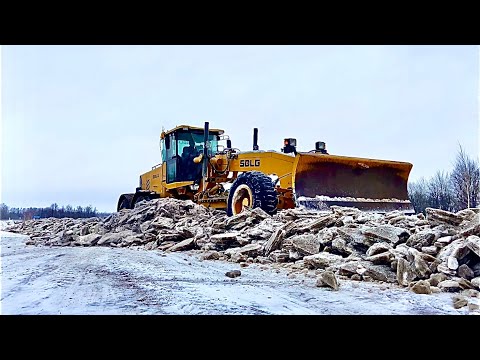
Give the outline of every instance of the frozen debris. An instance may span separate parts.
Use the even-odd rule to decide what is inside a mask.
[[[449,280],[444,280],[438,284],[438,286],[442,291],[447,292],[458,292],[462,290],[462,289],[457,281]]]
[[[367,251],[366,254],[367,256],[371,256],[383,253],[391,249],[392,249],[392,247],[389,243],[383,242],[373,244]]]
[[[168,248],[168,251],[182,251],[186,250],[191,249],[194,247],[194,238],[190,238],[182,241]]]
[[[447,245],[453,240],[452,237],[453,236],[445,236],[440,238],[435,241],[434,245],[438,247],[443,247]]]
[[[365,266],[367,266],[367,262],[365,261],[349,261],[340,265],[338,270],[338,274],[343,276],[352,277],[352,279],[355,275],[359,276],[363,273],[365,272]]]
[[[91,246],[95,245],[102,236],[102,235],[93,233],[95,234],[82,235],[84,236],[79,236],[77,240],[73,242],[73,245],[87,246]]]
[[[272,251],[276,250],[281,247],[281,244],[283,240],[285,232],[282,228],[279,228],[271,235],[269,239],[265,245],[265,255],[269,255]]]
[[[386,225],[382,225],[375,227],[366,229],[363,233],[368,237],[372,238],[378,241],[385,241],[395,246],[406,241],[410,237],[409,233],[405,229],[388,224]]]
[[[459,286],[463,289],[475,289],[475,286],[469,281],[463,278],[456,278],[458,281]]]
[[[447,260],[447,265],[450,270],[455,270],[459,267],[458,260],[453,256],[449,256]]]
[[[415,293],[420,294],[430,294],[432,293],[429,282],[425,280],[421,280],[414,283],[414,285],[409,289]]]
[[[366,260],[372,262],[373,264],[380,265],[390,265],[391,261],[394,259],[394,255],[388,250],[387,251],[370,256],[365,259]]]
[[[129,230],[126,230],[121,232],[115,233],[108,233],[104,235],[98,240],[97,245],[107,245],[116,244],[120,242],[125,238],[129,236],[133,235],[133,232]]]
[[[461,264],[463,265],[460,265],[457,271],[457,275],[465,279],[470,280],[473,278],[474,278],[474,273],[472,269],[466,264]]]
[[[210,237],[210,241],[215,244],[222,246],[228,246],[228,244],[231,244],[237,242],[237,239],[238,233],[234,232],[230,233],[225,233],[221,234],[213,235]]]
[[[334,273],[330,271],[324,271],[318,275],[316,285],[318,287],[329,287],[336,291],[339,289],[339,284],[337,279]]]
[[[265,267],[285,266],[293,271],[330,271],[336,276],[346,276],[354,280],[395,282],[402,286],[415,286],[423,290],[427,281],[432,292],[445,291],[456,291],[480,289],[480,209],[468,209],[453,213],[435,209],[428,209],[426,219],[423,214],[405,215],[397,210],[384,214],[364,212],[357,209],[336,206],[324,211],[311,211],[299,208],[279,211],[272,217],[257,207],[230,218],[222,211],[197,205],[193,202],[168,198],[139,203],[134,209],[121,211],[106,218],[72,219],[58,219],[52,218],[8,223],[6,230],[27,235],[26,244],[49,246],[92,246],[137,247],[152,251],[186,251],[197,248],[204,260],[224,260],[243,264],[258,263]]]
[[[330,225],[334,224],[338,218],[337,216],[333,215],[324,215],[326,216],[321,216],[321,217],[312,221],[299,229],[299,232],[302,232],[315,230],[319,230]]]
[[[361,275],[363,276],[367,276],[374,280],[385,282],[394,283],[396,282],[396,277],[389,266],[383,265],[375,265],[368,263],[369,264],[365,267],[366,271]]]
[[[444,223],[451,225],[457,226],[461,224],[463,220],[463,217],[453,213],[443,210],[431,208],[427,208],[425,209],[427,220],[430,224],[436,225]]]
[[[431,286],[433,286],[437,287],[439,283],[440,283],[445,280],[447,280],[447,276],[445,274],[441,273],[435,273],[437,274],[432,274],[428,280]]]
[[[351,228],[341,227],[337,229],[338,234],[344,239],[351,245],[355,248],[360,250],[365,251],[371,246],[372,246],[375,241],[364,234],[360,229],[356,228]]]
[[[229,271],[225,273],[225,276],[232,278],[239,277],[237,276],[241,276],[241,271],[239,270],[232,270],[234,271]]]
[[[414,280],[417,276],[416,272],[412,265],[404,259],[400,258],[401,259],[398,259],[396,275],[398,284],[404,286],[408,286],[409,283]]]
[[[466,246],[472,251],[479,257],[480,257],[480,238],[479,236],[471,235],[466,239]]]
[[[271,252],[268,258],[274,262],[283,263],[288,261],[289,259],[289,253],[281,251],[282,250],[276,250],[272,252]]]
[[[296,251],[303,255],[313,255],[319,253],[320,249],[320,244],[317,240],[316,236],[312,234],[307,234],[303,235],[298,235],[294,237],[290,238],[293,246]]]
[[[427,254],[434,256],[438,253],[438,247],[434,246],[426,246],[421,248],[421,252]]]
[[[305,256],[303,259],[306,266],[311,269],[315,269],[319,268],[324,269],[336,263],[344,261],[341,256],[323,252],[324,253],[320,253],[313,255],[309,256]]]
[[[218,260],[220,257],[220,253],[216,251],[209,251],[205,253],[204,253],[201,258],[204,260]]]
[[[470,281],[473,286],[480,290],[480,277],[476,277],[474,278]]]
[[[230,248],[225,251],[225,254],[228,255],[234,256],[234,254],[239,254],[247,257],[256,257],[262,254],[263,250],[262,252],[263,247],[261,245],[257,244],[249,244],[242,247],[240,247]]]
[[[433,245],[433,243],[435,239],[435,233],[434,233],[430,230],[424,230],[416,233],[409,237],[406,243],[407,245],[408,246],[416,248],[417,250],[421,250],[422,247],[427,247],[431,245]]]
[[[454,308],[457,309],[461,308],[467,305],[468,303],[468,302],[467,298],[461,295],[456,295],[452,297],[453,303]]]
[[[334,239],[331,243],[332,250],[337,253],[343,256],[347,256],[353,253],[353,251],[347,244],[345,240],[339,237]]]
[[[471,209],[465,209],[461,210],[454,214],[456,215],[456,216],[461,218],[465,221],[469,221],[473,220],[476,214],[476,212]]]

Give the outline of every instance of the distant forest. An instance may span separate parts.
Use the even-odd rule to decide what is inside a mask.
[[[68,205],[60,207],[55,203],[49,207],[43,208],[37,208],[33,207],[25,208],[10,208],[5,204],[1,203],[0,206],[0,219],[5,220],[25,220],[45,218],[51,217],[58,218],[78,218],[101,217],[105,217],[111,214],[107,213],[98,212],[97,209],[92,207],[91,205],[84,207],[79,206],[75,207]]]
[[[452,172],[438,171],[429,179],[422,178],[415,182],[408,183],[408,191],[410,199],[417,213],[424,212],[426,207],[436,208],[448,211],[455,212],[467,208],[474,208],[480,206],[480,165],[478,159],[474,159],[469,156],[459,144],[459,149],[454,160]]]

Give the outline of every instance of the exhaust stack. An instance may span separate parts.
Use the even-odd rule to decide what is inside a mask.
[[[258,141],[258,128],[254,128],[253,131],[254,129],[253,136],[253,150],[256,151],[254,150],[259,150]]]

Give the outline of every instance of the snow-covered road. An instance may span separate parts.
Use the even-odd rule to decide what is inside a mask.
[[[26,246],[24,236],[1,232],[1,314],[8,314],[467,314],[467,308],[455,310],[452,305],[451,294],[417,295],[404,289],[392,288],[378,284],[349,281],[341,281],[340,291],[315,287],[315,279],[299,276],[293,279],[286,277],[287,271],[262,270],[257,263],[243,269],[237,264],[218,261],[201,261],[196,252],[170,253],[123,248],[93,247],[44,247]],[[225,271],[240,269],[243,275],[233,279],[226,277]]]

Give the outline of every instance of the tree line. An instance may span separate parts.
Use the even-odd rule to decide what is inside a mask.
[[[409,182],[408,187],[409,198],[417,213],[425,211],[425,208],[430,207],[455,212],[467,208],[472,208],[477,207],[480,203],[480,167],[478,159],[475,160],[468,156],[460,145],[454,161],[452,172],[438,171],[429,179],[422,178],[415,182]]]
[[[57,218],[78,218],[101,217],[105,217],[111,214],[100,212],[95,208],[90,205],[84,207],[80,206],[74,207],[70,205],[59,207],[59,205],[55,203],[49,207],[41,208],[34,207],[24,208],[14,208],[16,207],[9,208],[6,204],[2,203],[0,206],[0,219],[5,220],[26,220],[44,218],[52,217]]]

